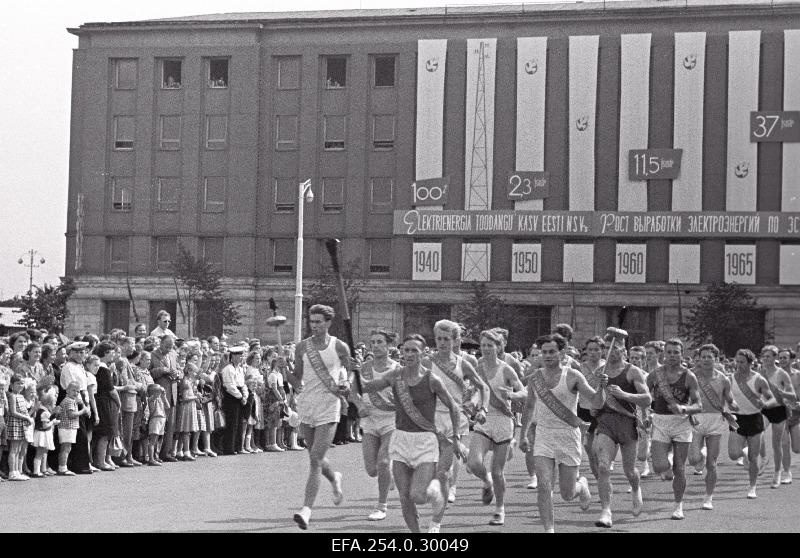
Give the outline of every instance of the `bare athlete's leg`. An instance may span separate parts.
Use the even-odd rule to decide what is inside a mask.
[[[713,494],[717,481],[717,462],[720,450],[721,435],[712,435],[705,437],[707,450],[706,463],[706,475],[705,480],[706,492],[706,496],[709,501]]]
[[[672,447],[673,444],[654,440],[651,443],[651,453],[654,473],[661,474],[667,472],[670,468],[670,463],[668,458],[668,454]]]
[[[327,423],[313,428],[305,427],[304,437],[309,448],[309,461],[310,469],[305,491],[304,506],[311,508],[314,504],[319,488],[319,477],[320,473],[333,484],[335,480],[334,473],[325,457],[331,443],[336,430],[336,423]]]
[[[406,464],[399,461],[393,461],[392,469],[400,501],[401,508],[404,519],[409,530],[416,533],[420,532],[417,509],[411,495],[412,478],[415,471]]]
[[[525,459],[527,472],[530,477],[530,481],[526,488],[536,489],[538,482],[532,449],[535,443],[536,429],[535,425],[531,425],[527,433],[527,437],[530,450],[525,453]]]
[[[674,476],[672,484],[674,497],[676,503],[682,502],[686,487],[685,466],[688,454],[689,442],[673,442],[673,462],[672,469]]]
[[[594,450],[594,445],[595,433],[590,433],[587,431],[585,436],[585,440],[584,448],[586,452],[588,459],[590,469],[595,478],[598,478],[597,461],[597,457]],[[613,462],[613,456],[612,458],[612,464]]]
[[[508,449],[510,442],[497,445],[492,443],[493,449],[493,454],[491,470],[491,474],[494,486],[496,507],[497,513],[504,513],[504,497],[506,486],[506,482],[504,474],[504,468],[506,464],[508,455]]]
[[[748,498],[756,498],[756,488],[759,471],[759,453],[762,442],[762,432],[753,436],[748,436],[747,441],[748,453],[750,457],[749,462],[749,476],[750,488],[748,494]]]
[[[774,423],[771,425],[772,433],[771,437],[774,463],[774,475],[772,484],[772,488],[778,488],[780,481],[781,469],[783,462],[783,447],[782,440],[785,430],[786,422],[785,420],[779,423]]]
[[[598,487],[601,503],[601,516],[595,523],[596,526],[605,527],[612,527],[611,510],[611,491],[610,466],[613,461],[617,451],[617,445],[613,440],[603,433],[598,433],[594,438],[593,451],[596,461],[596,467]]]
[[[537,456],[534,459],[537,477],[538,477],[537,500],[540,519],[546,532],[554,532],[553,490],[555,467],[555,460],[547,457]]]
[[[470,445],[468,463],[468,468],[470,472],[482,481],[485,488],[493,485],[493,482],[484,464],[484,459],[486,455],[490,450],[492,445],[491,441],[483,434],[473,431],[470,437]]]
[[[377,509],[386,511],[389,488],[391,481],[391,473],[390,460],[388,454],[389,443],[391,438],[391,432],[381,437],[365,433],[362,440],[362,453],[364,460],[365,469],[368,475],[373,478],[377,477],[378,481],[378,504]]]
[[[441,490],[444,500],[444,505],[439,512],[435,512],[432,519],[433,523],[440,524],[442,520],[446,507],[449,488],[452,482],[452,466],[454,459],[453,449],[450,443],[440,440],[439,443],[439,461],[436,467],[436,477],[439,481]]]

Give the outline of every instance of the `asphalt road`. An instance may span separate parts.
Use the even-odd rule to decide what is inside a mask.
[[[87,476],[59,477],[0,483],[0,532],[29,531],[33,524],[38,532],[299,532],[291,517],[301,504],[308,467],[306,452],[285,452],[198,459],[195,463],[168,463],[161,467],[138,467]],[[685,500],[685,521],[671,521],[672,501],[671,483],[651,478],[643,481],[644,511],[637,519],[630,514],[630,500],[618,461],[613,476],[615,495],[613,532],[800,532],[800,465],[793,466],[797,481],[773,491],[770,487],[772,465],[759,480],[758,500],[746,500],[747,471],[725,458],[720,463],[714,511],[702,511],[703,477],[690,475]],[[353,533],[406,532],[395,493],[390,493],[388,518],[378,523],[364,520],[376,504],[377,483],[363,472],[360,443],[332,448],[328,455],[334,468],[343,472],[345,500],[340,507],[333,507],[330,486],[323,480],[308,532]],[[480,481],[462,471],[456,503],[448,508],[441,532],[541,532],[534,490],[526,490],[527,476],[523,460],[518,452],[507,467],[506,526],[489,527],[493,506],[480,505]],[[595,481],[590,478],[594,504],[588,512],[582,512],[576,503],[565,504],[555,497],[556,530],[560,532],[601,531],[593,523],[600,511]],[[427,526],[430,515],[429,506],[422,507],[422,526]]]

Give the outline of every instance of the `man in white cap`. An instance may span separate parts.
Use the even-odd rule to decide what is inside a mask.
[[[245,384],[245,376],[241,361],[246,348],[240,345],[234,345],[228,350],[230,361],[223,369],[221,374],[223,386],[222,396],[223,394],[222,406],[226,423],[223,435],[223,455],[230,455],[238,454],[242,447],[244,431],[244,424],[241,418],[241,409],[246,404],[249,394],[248,390]]]
[[[73,382],[77,383],[79,387],[80,399],[84,405],[89,405],[88,386],[86,372],[83,364],[88,342],[73,342],[67,346],[68,361],[62,366],[60,373],[58,403],[66,396],[67,387]],[[79,427],[76,435],[76,439],[69,456],[70,469],[80,474],[91,474],[90,459],[87,431],[91,424],[95,423],[98,417],[82,415],[79,421]]]

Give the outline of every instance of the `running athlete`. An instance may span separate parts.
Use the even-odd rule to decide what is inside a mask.
[[[582,443],[588,457],[590,469],[593,475],[598,479],[597,460],[594,449],[594,437],[597,424],[595,417],[591,411],[591,399],[580,394],[577,416],[590,425],[587,431],[582,431]],[[605,341],[600,336],[595,336],[588,339],[585,344],[584,349],[586,356],[586,361],[580,365],[580,370],[591,387],[596,388],[596,378],[595,373],[602,369],[606,363],[602,356],[606,346]]]
[[[454,353],[461,326],[449,320],[440,320],[434,324],[434,334],[437,351],[423,362],[423,366],[431,369],[431,373],[438,377],[455,400],[460,410],[463,404],[464,380],[468,379],[481,393],[480,407],[475,415],[477,423],[485,421],[489,399],[489,390],[472,365],[459,355]],[[451,439],[454,433],[464,436],[468,434],[469,429],[467,417],[462,413],[458,431],[454,432],[450,431],[449,410],[440,400],[437,404],[436,421],[437,429],[445,435],[440,440],[439,459],[436,478],[432,481],[433,486],[438,484],[446,500],[455,499],[455,485],[458,473],[459,461],[453,459],[453,445],[442,440]],[[428,532],[438,533],[446,506],[440,512],[435,513]]]
[[[684,520],[682,501],[686,486],[685,467],[689,445],[692,439],[692,424],[691,413],[696,413],[701,411],[697,379],[694,374],[682,365],[683,342],[679,339],[675,338],[666,340],[664,350],[664,364],[648,375],[646,384],[653,394],[653,414],[652,457],[654,472],[662,474],[671,469],[667,453],[673,450],[673,461],[672,466],[673,478],[672,483],[675,505],[671,518],[675,520]]]
[[[523,414],[523,424],[519,433],[519,446],[522,452],[530,450],[527,433],[535,420],[537,431],[532,449],[538,478],[538,507],[541,520],[546,532],[554,532],[553,488],[556,465],[558,469],[560,492],[564,501],[571,501],[578,496],[582,510],[588,510],[591,498],[587,479],[583,476],[578,479],[578,469],[581,459],[581,426],[586,425],[576,414],[579,393],[592,399],[593,408],[601,408],[605,402],[607,378],[602,374],[598,374],[598,391],[592,388],[581,373],[562,364],[562,353],[567,343],[559,333],[539,337],[536,344],[541,348],[544,367],[534,370],[527,383],[527,399]]]
[[[598,487],[602,508],[600,518],[595,522],[595,526],[608,528],[612,527],[610,467],[614,460],[619,447],[622,455],[623,471],[630,484],[632,491],[632,512],[635,518],[640,515],[642,508],[642,496],[639,473],[635,467],[638,437],[636,407],[648,407],[652,400],[643,371],[623,360],[625,348],[623,339],[607,336],[606,342],[611,344],[607,363],[601,368],[601,374],[607,378],[605,406],[596,413],[596,427],[593,448],[596,459]]]
[[[800,403],[787,401],[787,416],[785,433],[782,441],[783,447],[783,471],[781,480],[781,484],[792,484],[791,463],[791,453],[800,453]],[[800,371],[792,367],[796,355],[792,349],[785,348],[779,351],[779,366],[789,374],[795,393],[800,393]]]
[[[638,430],[639,438],[637,445],[637,461],[642,463],[640,471],[640,478],[647,478],[650,474],[649,462],[651,438],[650,428],[647,426],[651,423],[649,407],[645,408],[638,407],[637,412],[640,417]],[[635,346],[630,348],[629,353],[629,361],[632,365],[641,369],[646,380],[648,373],[646,370],[646,349],[642,346]]]
[[[381,391],[368,393],[356,399],[363,433],[362,450],[366,472],[369,476],[378,479],[378,503],[376,508],[368,517],[368,521],[378,521],[386,518],[387,500],[392,479],[389,455],[389,444],[395,428],[395,403],[392,389],[388,387]],[[374,358],[362,365],[360,374],[363,379],[368,382],[381,378],[399,366],[397,362],[388,357],[389,344],[395,342],[396,334],[377,328],[370,333],[370,348]]]
[[[736,412],[739,408],[731,393],[731,381],[716,368],[719,356],[719,350],[714,344],[707,344],[699,347],[699,359],[693,371],[698,382],[702,411],[694,416],[697,421],[689,452],[689,463],[697,469],[705,463],[706,474],[705,479],[706,492],[702,510],[713,510],[713,495],[717,480],[717,460],[719,455],[721,438],[727,429],[729,422],[734,423],[733,417],[726,409]],[[705,448],[705,458],[702,452]]]
[[[757,498],[756,487],[758,475],[766,468],[769,459],[763,457],[759,465],[759,456],[764,428],[762,409],[778,406],[766,379],[751,368],[756,359],[752,351],[748,349],[740,349],[735,356],[736,370],[733,376],[732,393],[740,408],[735,415],[738,429],[730,435],[728,442],[729,458],[736,461],[741,457],[749,457],[749,473],[750,487],[746,498],[753,499]]]
[[[335,311],[329,306],[315,304],[309,310],[309,323],[312,336],[300,342],[295,349],[295,371],[286,375],[296,392],[301,435],[309,448],[309,475],[306,483],[304,505],[293,519],[303,531],[308,528],[312,508],[318,492],[320,472],[331,484],[333,489],[333,502],[337,506],[343,502],[342,483],[342,474],[333,470],[325,456],[332,442],[340,416],[341,406],[350,389],[347,367],[352,367],[348,346],[343,341],[327,334]]]
[[[496,330],[482,331],[480,335],[480,345],[482,356],[478,361],[477,372],[488,386],[490,394],[488,410],[485,423],[476,423],[471,438],[468,462],[468,469],[483,482],[482,502],[488,506],[494,497],[496,501],[495,512],[489,524],[495,526],[503,526],[505,517],[504,500],[506,486],[504,472],[510,442],[514,439],[514,425],[511,403],[515,401],[525,401],[526,395],[523,387],[512,367],[499,359],[498,355],[503,345],[503,340]],[[490,476],[483,462],[488,452],[493,454]]]
[[[783,462],[783,439],[786,426],[787,415],[787,403],[796,402],[797,398],[790,376],[786,371],[776,365],[776,361],[778,357],[778,348],[773,345],[766,345],[761,351],[762,368],[759,373],[767,380],[778,405],[772,408],[762,409],[762,413],[771,422],[774,472],[771,488],[778,489],[781,483],[781,469]]]
[[[420,532],[417,506],[431,501],[434,514],[445,509],[446,501],[434,477],[439,456],[440,443],[451,445],[451,454],[462,457],[459,429],[461,418],[460,407],[447,390],[442,381],[421,363],[425,342],[424,338],[417,334],[411,334],[404,339],[403,348],[404,366],[392,369],[378,378],[368,382],[365,377],[361,383],[365,394],[377,393],[391,386],[395,402],[395,430],[390,442],[389,457],[392,461],[393,475],[398,489],[403,516],[407,526],[413,532]],[[450,437],[446,442],[435,424],[436,404],[437,397],[448,408],[450,423]]]

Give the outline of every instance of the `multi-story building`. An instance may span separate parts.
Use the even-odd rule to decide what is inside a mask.
[[[69,31],[80,38],[74,57],[66,272],[80,287],[70,303],[70,332],[130,327],[135,321],[128,284],[139,320],[152,322],[159,307],[177,311],[178,333],[184,333],[171,267],[180,244],[222,269],[225,285],[245,316],[238,335],[274,339],[264,320],[272,296],[283,314],[292,315],[299,182],[311,178],[315,199],[305,206],[304,275],[308,286],[327,260],[322,238],[342,238],[344,258],[365,282],[353,317],[358,338],[377,325],[428,332],[435,319],[457,316],[457,305],[469,303],[473,281],[484,281],[516,309],[524,324],[511,339],[515,349],[574,314],[579,339],[603,330],[622,315],[636,342],[676,334],[680,302],[685,311],[711,282],[743,283],[766,310],[764,324],[781,344],[800,339],[800,122],[800,3],[779,1],[733,2],[669,0],[400,10],[225,14],[122,23],[88,23]],[[200,333],[218,329],[218,318],[200,310]]]

